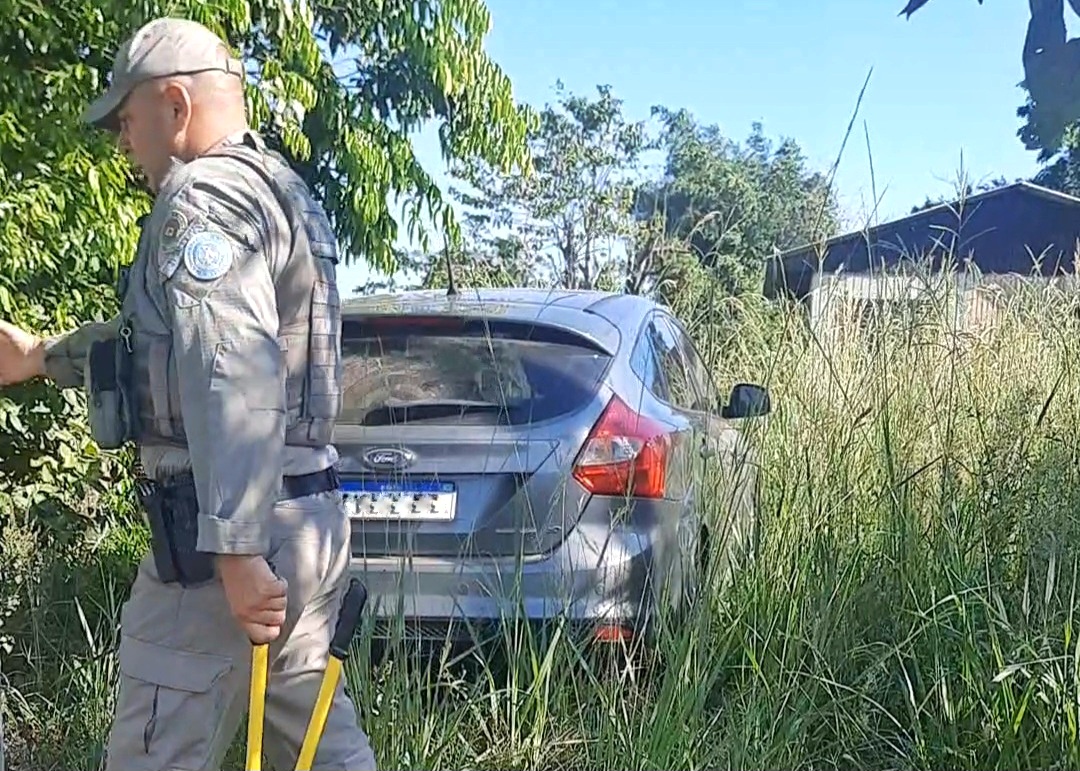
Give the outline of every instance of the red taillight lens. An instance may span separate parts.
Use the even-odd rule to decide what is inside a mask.
[[[591,432],[575,464],[572,476],[589,492],[599,495],[663,498],[665,492],[667,465],[672,438],[665,426],[635,412],[617,397],[613,397]]]

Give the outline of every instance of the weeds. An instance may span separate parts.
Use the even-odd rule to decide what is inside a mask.
[[[663,629],[652,676],[604,671],[567,636],[554,635],[547,645],[508,637],[503,668],[477,663],[467,675],[447,665],[422,668],[399,656],[371,667],[361,643],[346,672],[382,768],[761,768],[816,769],[1065,768],[1079,766],[1080,647],[1074,610],[1080,577],[1078,426],[1080,326],[1064,293],[1034,288],[1016,292],[985,329],[957,332],[942,313],[825,341],[808,334],[797,312],[780,319],[749,302],[737,309],[738,329],[699,325],[696,332],[724,390],[736,381],[761,381],[773,389],[775,412],[748,429],[762,448],[760,538],[754,556],[722,584],[717,570],[691,617]],[[17,548],[23,533],[4,532],[4,570],[18,564],[27,577],[15,591],[32,621],[10,631],[4,721],[11,769],[95,769],[115,683],[116,616],[136,553],[128,528],[112,531],[81,560],[51,563]],[[724,495],[716,494],[710,517],[722,519]]]

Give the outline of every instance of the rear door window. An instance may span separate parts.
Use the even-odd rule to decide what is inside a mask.
[[[708,411],[716,408],[718,397],[712,375],[698,353],[691,339],[679,323],[669,316],[663,316],[661,322],[666,326],[670,333],[670,337],[675,340],[682,360],[686,366],[690,384],[697,396],[692,406],[695,410]]]
[[[586,338],[571,331],[524,322],[443,317],[398,316],[345,321],[343,345],[343,405],[340,423],[357,425],[434,424],[526,425],[566,415],[586,405],[596,394],[610,363],[610,357]]]
[[[664,379],[657,358],[654,342],[657,336],[653,322],[649,321],[643,328],[632,349],[630,364],[632,371],[640,378],[646,389],[662,400],[667,401],[669,397]]]
[[[679,340],[673,328],[664,322],[663,317],[657,314],[653,317],[656,333],[655,344],[661,367],[668,387],[670,403],[682,409],[694,410],[699,397],[693,386],[688,366]]]

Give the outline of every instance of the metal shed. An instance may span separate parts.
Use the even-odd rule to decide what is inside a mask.
[[[790,298],[806,305],[812,325],[819,328],[835,321],[837,308],[849,309],[852,304],[877,305],[913,300],[932,285],[948,285],[953,309],[962,326],[990,318],[994,300],[1019,282],[1067,286],[1073,283],[1074,263],[1080,243],[1080,199],[1027,182],[1020,182],[919,211],[885,224],[834,238],[818,246],[808,245],[776,255],[767,266],[763,291],[767,298]]]

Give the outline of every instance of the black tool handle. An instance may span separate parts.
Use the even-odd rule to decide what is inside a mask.
[[[362,612],[367,600],[367,590],[359,579],[352,577],[343,599],[340,612],[330,646],[330,654],[336,658],[343,661],[347,658],[351,642],[355,634]]]

